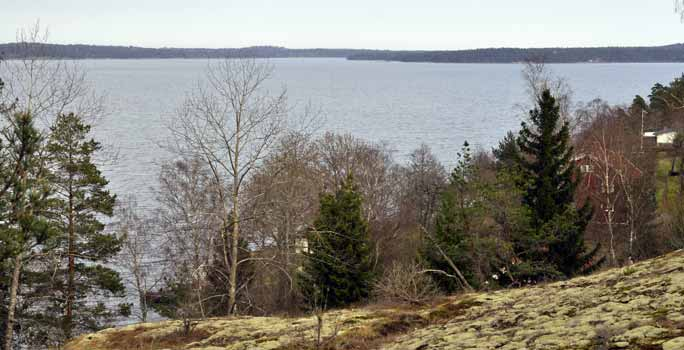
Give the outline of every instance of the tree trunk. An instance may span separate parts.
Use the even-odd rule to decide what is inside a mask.
[[[233,153],[233,160],[231,161],[232,173],[232,216],[231,220],[232,224],[231,247],[231,260],[229,278],[229,313],[232,314],[236,313],[236,302],[238,259],[239,232],[239,217],[240,213],[239,206],[240,177],[241,175],[240,168],[241,144],[240,140],[241,130],[241,119],[242,105],[235,114],[235,140]]]
[[[632,203],[629,201],[629,237],[628,256],[630,264],[634,261],[633,258],[633,254],[634,244],[636,240],[635,221],[635,215]]]
[[[147,322],[147,312],[148,314],[146,299],[146,287],[145,282],[140,271],[136,272],[136,281],[140,306],[141,315],[141,319],[142,323]]]
[[[65,339],[70,339],[72,335],[73,325],[73,306],[75,295],[75,232],[73,210],[73,193],[70,187],[69,200],[68,229],[68,274],[67,295],[64,325],[63,324]]]
[[[680,160],[678,171],[680,186],[679,190],[680,200],[684,199],[684,155]]]
[[[228,221],[227,217],[224,221],[224,223],[221,234],[222,243],[223,263],[226,269],[230,269],[231,267],[230,255],[228,251],[229,243],[229,228]],[[230,279],[230,275],[229,273],[228,291],[230,295],[230,286],[232,283]],[[232,304],[230,302],[230,297],[229,299],[229,311],[232,307]]]
[[[5,334],[4,345],[4,350],[11,350],[12,348],[13,333],[15,320],[15,316],[20,277],[22,261],[21,255],[17,255],[15,258],[10,290],[9,302],[7,314]]]
[[[613,211],[612,206],[609,205],[608,208],[607,220],[608,222],[608,227],[610,238],[610,243],[611,265],[613,266],[617,266],[617,262],[616,255],[614,247],[614,240],[613,219]]]
[[[239,221],[238,198],[237,191],[234,191],[233,196],[232,223],[231,246],[231,256],[230,258],[231,262],[230,267],[229,284],[229,313],[233,314],[237,311],[235,307],[236,301],[237,270],[238,258],[239,232]]]
[[[462,287],[468,292],[473,292],[474,288],[470,285],[460,270],[453,261],[442,249],[439,245],[423,227],[422,230],[427,238],[433,243],[443,257],[454,271]]]

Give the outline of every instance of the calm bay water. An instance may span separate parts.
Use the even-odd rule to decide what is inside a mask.
[[[509,130],[518,129],[522,116],[521,109],[515,105],[528,100],[521,74],[522,65],[404,63],[351,61],[340,59],[270,59],[275,68],[273,79],[269,83],[269,89],[276,90],[287,86],[289,105],[299,111],[308,103],[323,110],[324,120],[321,131],[347,132],[368,140],[387,143],[400,161],[422,142],[427,143],[445,164],[453,164],[458,150],[465,140],[478,147],[491,148]],[[116,164],[104,169],[118,195],[137,194],[143,203],[150,203],[151,189],[155,185],[159,162],[169,156],[157,144],[169,136],[164,124],[202,76],[209,60],[87,60],[82,63],[87,68],[89,77],[97,91],[107,96],[109,115],[96,129],[96,136],[105,143],[119,149],[120,157]],[[575,102],[600,98],[615,104],[629,103],[635,94],[647,95],[654,82],[666,83],[684,72],[684,63],[670,64],[570,64],[549,66],[556,75],[566,78],[573,89]]]

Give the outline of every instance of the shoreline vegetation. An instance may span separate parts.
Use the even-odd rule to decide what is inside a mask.
[[[77,44],[35,44],[31,54],[43,58],[68,59],[195,59],[218,58],[344,58],[351,60],[403,62],[462,63],[496,63],[501,64],[526,62],[531,60],[549,63],[673,63],[684,62],[684,44],[647,47],[588,47],[566,48],[488,48],[464,50],[391,50],[315,48],[309,49],[295,49],[273,46],[258,46],[239,48],[149,48],[130,46],[87,45]],[[4,59],[24,59],[26,50],[16,43],[0,44],[0,56]]]

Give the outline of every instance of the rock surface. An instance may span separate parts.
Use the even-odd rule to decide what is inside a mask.
[[[451,297],[433,306],[418,308],[371,308],[331,311],[322,316],[321,328],[316,318],[237,317],[199,321],[188,336],[183,334],[181,321],[173,321],[136,325],[106,330],[77,338],[67,345],[66,350],[103,350],[126,349],[149,350],[175,349],[214,350],[280,349],[374,349],[407,350],[450,349],[603,349],[684,350],[684,251],[674,253],[628,267],[608,270],[594,275],[546,285],[487,293],[475,293]],[[316,346],[320,327],[320,346]]]

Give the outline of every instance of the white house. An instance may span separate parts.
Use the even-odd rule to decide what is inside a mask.
[[[658,132],[655,132],[656,142],[659,145],[672,145],[677,134],[677,131],[669,129],[668,129],[663,130]]]
[[[678,132],[674,130],[670,129],[665,129],[658,131],[648,131],[644,132],[643,136],[645,143],[651,146],[663,146],[672,145],[675,138]]]

